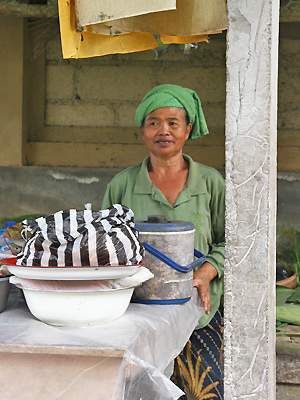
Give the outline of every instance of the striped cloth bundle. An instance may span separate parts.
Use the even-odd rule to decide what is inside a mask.
[[[37,266],[87,266],[110,265],[126,265],[139,264],[145,251],[138,239],[138,233],[134,227],[134,215],[132,210],[118,203],[105,210],[95,211],[88,209],[81,211],[73,209],[65,211],[59,211],[46,217],[41,217],[34,220],[26,220],[22,222],[24,229],[22,233],[26,241],[21,251],[17,256],[16,265]],[[27,232],[32,233],[31,237],[27,240]]]

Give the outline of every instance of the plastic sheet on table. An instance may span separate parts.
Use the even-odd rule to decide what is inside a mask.
[[[89,352],[93,355],[98,351],[106,354],[103,364],[103,369],[109,360],[114,360],[122,354],[122,359],[114,374],[114,383],[111,396],[105,399],[110,400],[140,400],[141,396],[145,400],[148,392],[150,400],[178,399],[182,392],[163,374],[172,361],[181,351],[204,312],[195,288],[191,301],[177,305],[153,305],[131,304],[123,316],[117,320],[98,326],[91,326],[78,328],[49,326],[32,317],[21,298],[17,297],[11,298],[6,311],[0,315],[0,324],[1,334],[0,343],[1,347],[10,346],[15,349],[30,347],[32,352],[45,351],[40,349],[48,349],[52,354],[56,352],[64,352],[64,357],[68,356],[68,351],[74,355],[74,349],[80,353],[80,351]]]
[[[164,373],[161,372],[152,365],[136,357],[131,352],[127,351],[124,356],[122,364],[119,373],[118,381],[113,391],[112,399],[140,400],[141,398],[144,400],[158,400],[177,399],[185,393],[169,380]]]

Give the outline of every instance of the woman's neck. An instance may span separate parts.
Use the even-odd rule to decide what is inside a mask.
[[[185,170],[189,168],[189,164],[183,157],[182,153],[173,157],[165,158],[156,157],[155,155],[151,154],[150,156],[150,160],[148,166],[148,172],[157,175],[171,175],[176,174],[180,171],[181,171]]]
[[[163,194],[168,202],[173,206],[175,205],[177,199],[181,192],[184,188],[188,177],[189,169],[189,163],[185,160],[181,153],[180,157],[164,159],[156,158],[151,155],[150,160],[148,166],[149,176],[152,182]]]

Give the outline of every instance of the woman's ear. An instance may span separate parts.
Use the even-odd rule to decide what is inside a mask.
[[[140,130],[143,141],[144,139],[143,126],[140,126]]]
[[[192,125],[190,122],[187,126],[186,135],[185,139],[186,141],[189,137],[190,133],[192,129]]]

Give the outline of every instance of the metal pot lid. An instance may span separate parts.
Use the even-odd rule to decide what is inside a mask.
[[[135,220],[135,227],[138,231],[145,232],[178,232],[189,231],[194,230],[194,225],[190,222],[174,220],[168,220],[165,215],[150,215],[147,220]]]

